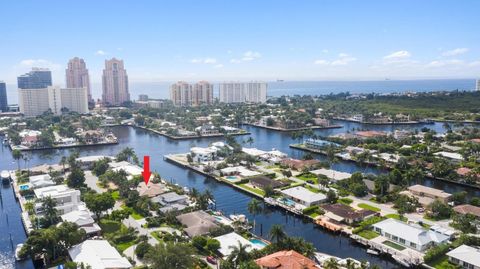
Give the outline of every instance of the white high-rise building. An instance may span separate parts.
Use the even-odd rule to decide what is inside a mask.
[[[263,82],[225,82],[219,84],[219,98],[220,102],[227,103],[265,103],[267,98],[267,83]]]
[[[41,89],[18,89],[18,98],[20,111],[23,115],[27,117],[31,117],[38,116],[49,110],[49,104],[48,91],[46,87]]]
[[[50,109],[53,113],[57,115],[62,114],[62,112],[76,112],[81,114],[85,114],[89,112],[88,107],[88,92],[87,88],[63,88],[52,86],[48,88],[49,105]]]
[[[49,86],[48,88],[38,89],[18,89],[19,102],[20,112],[27,117],[33,117],[38,116],[50,110],[54,114],[58,115],[64,112],[77,112],[81,114],[89,113],[88,106],[88,93],[87,88],[61,88],[57,86]]]
[[[93,103],[93,100],[91,94],[89,75],[86,65],[85,61],[80,58],[76,57],[69,60],[66,71],[66,88],[87,88],[88,100],[89,103]]]
[[[477,79],[476,82],[476,91],[480,91],[480,79]]]

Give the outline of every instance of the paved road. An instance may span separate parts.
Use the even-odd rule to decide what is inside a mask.
[[[88,187],[92,189],[98,193],[101,193],[106,192],[106,189],[101,188],[97,185],[98,179],[99,178],[94,175],[93,175],[91,171],[85,171],[85,183]]]

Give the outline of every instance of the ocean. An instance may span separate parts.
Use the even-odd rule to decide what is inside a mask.
[[[433,79],[431,80],[394,80],[372,81],[298,81],[268,82],[268,96],[297,95],[320,95],[324,94],[345,92],[356,93],[387,93],[411,91],[420,92],[434,91],[471,90],[475,89],[475,79]],[[138,94],[147,94],[150,98],[165,99],[169,99],[169,87],[172,82],[130,82],[130,95],[133,100],[138,99]],[[9,84],[7,87],[7,93],[9,104],[16,104],[18,101],[16,85]],[[101,98],[101,83],[92,83],[92,93],[95,99]],[[218,87],[216,83],[214,90],[214,95],[218,96]]]

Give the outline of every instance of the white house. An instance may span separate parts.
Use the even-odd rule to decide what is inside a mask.
[[[121,269],[132,268],[132,266],[128,260],[124,257],[119,254],[116,249],[109,244],[107,240],[87,240],[74,246],[68,250],[70,258],[74,262],[78,264],[83,263],[84,265],[88,265],[93,269]]]
[[[336,181],[347,179],[351,177],[353,175],[352,174],[344,172],[328,169],[320,168],[322,169],[319,169],[311,171],[311,173],[317,175],[317,176],[320,175],[326,176],[327,178],[331,180]]]
[[[432,246],[440,244],[449,241],[449,236],[430,230],[426,230],[419,226],[413,226],[398,220],[392,219],[387,219],[373,225],[374,230],[383,236],[394,242],[410,248],[414,249],[418,251],[424,251]]]
[[[233,251],[232,247],[237,247],[240,243],[244,246],[246,246],[246,251],[249,252],[253,250],[253,249],[257,249],[258,250],[264,248],[258,244],[254,244],[240,235],[234,232],[233,232],[213,238],[217,240],[218,240],[220,244],[220,247],[219,252],[225,257],[229,256],[232,252]]]
[[[433,153],[433,155],[438,156],[440,156],[451,160],[457,162],[459,162],[463,160],[463,156],[461,154],[457,153],[441,151],[439,152]]]
[[[84,204],[80,199],[80,191],[70,188],[65,185],[56,185],[35,189],[34,191],[36,198],[40,200],[47,197],[50,197],[56,201],[56,208],[59,212],[59,214],[65,214],[73,211],[78,210],[79,206],[84,206]],[[41,214],[43,210],[41,201],[38,201],[35,205],[35,210],[37,214]]]
[[[80,208],[79,210],[74,211],[61,215],[61,217],[62,221],[67,222],[71,222],[77,224],[80,228],[85,230],[87,235],[93,235],[98,233],[102,230],[101,229],[99,225],[95,223],[94,219],[92,218],[92,214],[88,209],[84,208]]]
[[[41,174],[43,175],[30,176],[29,179],[29,183],[31,188],[33,189],[51,186],[55,185],[55,183],[51,180],[51,176],[47,174]]]
[[[281,191],[283,195],[291,199],[297,203],[307,207],[320,204],[326,200],[327,199],[326,195],[325,195],[321,193],[315,193],[303,187],[299,186],[297,187],[286,189]]]
[[[126,161],[123,161],[119,162],[113,162],[109,163],[109,165],[112,169],[113,171],[117,172],[121,170],[125,171],[127,174],[128,179],[130,179],[134,177],[135,176],[141,175],[143,170],[142,168],[136,165],[130,163]]]
[[[205,148],[201,147],[193,147],[190,149],[190,153],[192,157],[193,161],[198,163],[211,161],[215,159],[218,148],[213,146]]]
[[[468,269],[480,269],[480,249],[466,245],[462,245],[458,247],[445,254],[448,256],[449,261],[462,267]]]

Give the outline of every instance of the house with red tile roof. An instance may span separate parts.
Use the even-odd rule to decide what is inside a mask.
[[[255,260],[256,264],[260,266],[260,268],[265,269],[319,269],[320,267],[315,262],[308,258],[293,250],[287,251],[280,251],[263,257]]]

